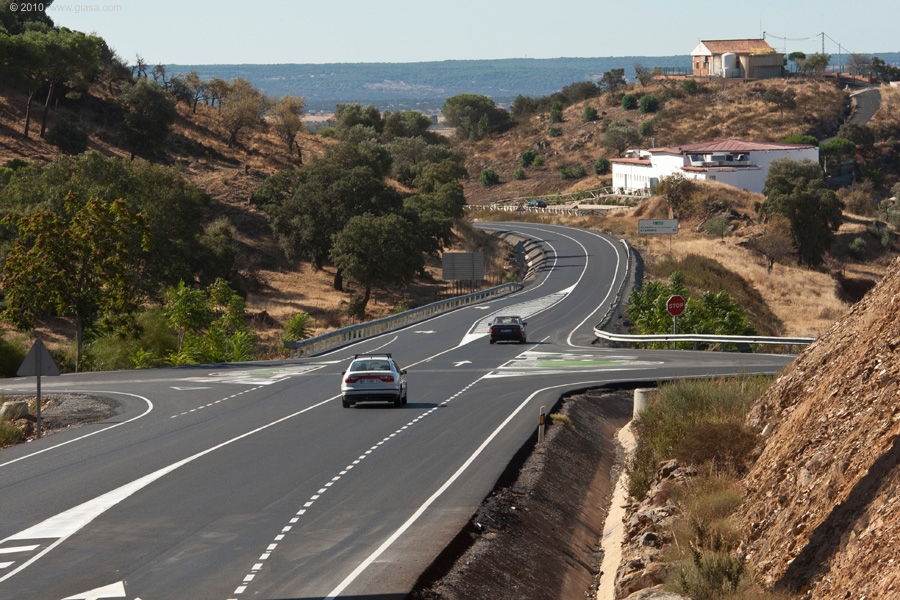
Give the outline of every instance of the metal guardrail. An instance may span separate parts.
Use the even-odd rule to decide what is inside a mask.
[[[712,334],[667,334],[639,335],[617,334],[606,332],[595,328],[594,333],[599,337],[608,341],[631,343],[664,343],[693,342],[695,346],[699,343],[721,343],[723,352],[726,344],[747,345],[753,350],[755,345],[785,345],[789,347],[789,354],[795,344],[801,346],[811,344],[817,338],[797,337],[751,336],[716,335]]]
[[[594,328],[594,334],[599,338],[609,341],[621,342],[633,344],[638,343],[672,343],[674,347],[679,342],[693,342],[695,347],[700,343],[721,343],[723,352],[726,344],[747,345],[755,352],[754,345],[787,345],[789,353],[793,353],[793,345],[807,345],[813,342],[817,338],[803,337],[747,336],[713,335],[707,334],[656,334],[638,335],[609,333],[601,329],[608,324],[621,302],[623,293],[628,280],[626,276],[620,286],[615,300],[610,306],[603,318]],[[621,240],[628,251],[627,270],[630,274],[632,256],[630,247],[625,239]]]
[[[289,349],[291,358],[314,355],[369,337],[381,334],[419,322],[438,314],[487,299],[521,290],[525,286],[520,283],[507,283],[474,293],[443,300],[387,317],[338,329],[303,340],[284,342],[284,347]]]

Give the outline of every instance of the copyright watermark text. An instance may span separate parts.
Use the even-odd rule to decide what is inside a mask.
[[[68,3],[58,4],[56,3],[48,5],[43,3],[21,2],[14,2],[9,4],[9,10],[13,12],[25,13],[38,12],[68,12],[77,13],[118,12],[122,12],[122,5],[109,5],[87,4]]]

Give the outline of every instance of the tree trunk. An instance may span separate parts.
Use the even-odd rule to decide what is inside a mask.
[[[76,352],[75,371],[76,373],[80,371],[80,367],[82,355],[83,327],[81,316],[76,314]]]
[[[333,288],[337,291],[342,292],[344,291],[343,284],[343,276],[341,270],[337,268],[333,281]]]
[[[24,129],[23,134],[25,138],[29,137],[28,135],[30,123],[31,115],[31,107],[32,103],[36,90],[34,90],[29,93],[28,100],[26,106],[26,113]]]
[[[358,318],[362,321],[365,316],[365,310],[371,296],[371,284],[366,284],[365,291],[363,298],[359,305],[357,314]]]
[[[55,87],[55,83],[51,81],[49,88],[47,98],[46,98],[42,116],[42,121],[40,133],[40,137],[44,138],[46,127],[47,115],[52,97],[54,93]]]

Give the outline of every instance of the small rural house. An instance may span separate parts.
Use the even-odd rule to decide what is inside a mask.
[[[776,52],[764,39],[746,39],[744,40],[717,40],[701,41],[691,53],[693,66],[692,73],[696,77],[749,78],[753,79],[762,78],[783,77],[784,54]]]
[[[628,193],[639,192],[653,187],[664,177],[680,174],[685,178],[718,182],[759,194],[764,187],[769,165],[775,160],[785,158],[800,161],[806,159],[819,162],[819,148],[811,145],[726,140],[713,142],[705,142],[673,147],[664,147],[630,151],[625,158],[611,159],[613,188]]]

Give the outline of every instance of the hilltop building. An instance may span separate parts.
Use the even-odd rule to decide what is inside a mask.
[[[784,54],[776,52],[764,39],[747,39],[743,40],[716,40],[702,41],[691,51],[693,67],[692,72],[695,77],[751,78],[763,78],[782,77],[784,68]]]
[[[689,179],[716,181],[755,193],[760,193],[764,186],[769,166],[773,160],[785,158],[800,161],[806,159],[819,162],[819,148],[811,145],[725,140],[714,142],[705,142],[680,146],[653,148],[646,150],[631,150],[625,158],[611,159],[613,188],[628,193],[635,193],[653,187],[664,177],[679,174]]]

